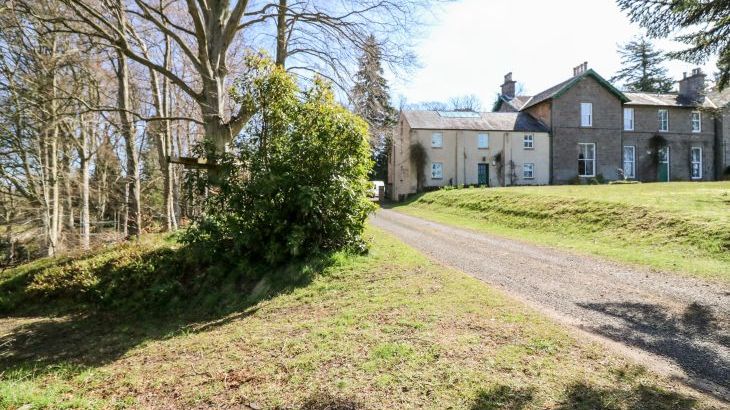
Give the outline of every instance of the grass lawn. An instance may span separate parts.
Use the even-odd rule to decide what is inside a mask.
[[[704,408],[712,405],[670,382],[603,350],[600,346],[575,339],[557,325],[478,280],[436,264],[382,231],[369,229],[372,248],[368,256],[335,255],[319,270],[306,265],[298,273],[307,280],[290,281],[295,286],[277,287],[266,278],[242,295],[225,288],[217,298],[234,302],[203,316],[184,313],[119,315],[109,311],[83,310],[54,316],[48,305],[44,313],[11,312],[0,317],[0,408],[14,408],[30,403],[37,408],[224,408],[233,407],[331,409],[368,408],[438,408],[491,409],[554,408],[667,409]],[[18,277],[31,271],[26,267],[0,274],[0,294],[8,300],[9,292],[33,292],[39,280]],[[136,266],[142,253],[136,252],[111,264]],[[34,275],[39,279],[54,263],[46,260]],[[171,247],[158,242],[131,247]]]
[[[466,227],[503,236],[605,257],[614,260],[726,282],[730,280],[730,182],[684,183],[678,182],[660,184],[562,186],[458,189],[437,191],[419,196],[407,203],[393,206],[398,211],[452,225]]]

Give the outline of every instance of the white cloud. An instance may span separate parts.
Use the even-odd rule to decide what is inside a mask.
[[[617,46],[644,32],[639,26],[631,23],[625,13],[621,12],[614,0],[464,0],[446,6],[427,35],[419,41],[417,50],[422,67],[404,79],[391,79],[392,94],[396,101],[403,95],[408,102],[444,100],[456,95],[475,94],[481,98],[485,108],[489,107],[506,73],[511,71],[515,80],[524,85],[526,94],[534,94],[570,77],[573,67],[585,61],[602,76],[610,78],[620,66]],[[684,71],[690,71],[694,65],[679,61],[667,61],[666,65],[672,77],[679,79]],[[683,45],[667,40],[659,40],[654,43],[662,50],[679,50]],[[704,72],[711,73],[716,70],[714,59],[703,66]]]

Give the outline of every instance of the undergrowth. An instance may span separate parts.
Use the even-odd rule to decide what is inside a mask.
[[[139,241],[120,244],[82,254],[72,255],[61,258],[46,258],[11,269],[0,274],[0,314],[62,314],[80,311],[105,311],[134,314],[138,313],[155,314],[186,310],[207,313],[253,302],[267,293],[305,281],[312,272],[327,264],[328,256],[320,256],[302,260],[295,260],[288,265],[272,269],[263,264],[241,261],[234,264],[229,261],[211,261],[204,249],[179,244],[174,236],[148,235]]]

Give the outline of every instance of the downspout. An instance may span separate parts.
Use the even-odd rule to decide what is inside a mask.
[[[503,156],[506,158],[503,158],[503,163],[504,187],[508,186],[508,176],[511,180],[511,175],[508,175],[506,171],[509,169],[509,161],[511,161],[511,152],[509,159],[505,157],[507,157],[507,137],[508,133],[507,132],[503,133]]]
[[[620,139],[621,143],[620,148],[620,158],[619,167],[623,172],[624,179],[626,178],[624,166],[624,137],[625,129],[624,106],[622,101],[620,110],[621,114],[620,133]],[[634,156],[634,177],[636,180],[637,168],[636,163],[638,162],[636,159],[636,152],[638,151],[635,147]],[[635,122],[635,115],[634,113],[634,124]],[[618,173],[617,176],[618,179]]]
[[[554,153],[554,123],[555,125],[554,118],[554,111],[552,106],[552,102],[550,102],[550,127],[548,128],[549,148],[549,185],[553,185],[554,183],[553,157]]]
[[[463,175],[464,185],[466,185],[466,163],[467,155],[465,145],[463,147]]]
[[[454,185],[456,186],[460,185],[458,183],[458,131],[455,131],[455,149],[454,153],[455,157],[454,170]]]

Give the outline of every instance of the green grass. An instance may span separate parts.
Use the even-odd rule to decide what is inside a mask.
[[[250,404],[263,408],[455,408],[478,409],[525,408],[655,408],[674,409],[708,407],[708,402],[622,358],[606,353],[601,346],[574,339],[560,327],[509,297],[462,273],[437,265],[382,231],[372,229],[367,232],[372,245],[368,256],[334,254],[324,263],[302,263],[267,275],[253,286],[208,290],[208,298],[226,301],[222,307],[191,302],[188,311],[172,304],[174,314],[160,309],[154,314],[123,315],[110,308],[88,303],[75,311],[64,303],[62,315],[51,312],[29,314],[7,313],[0,321],[0,408],[15,408],[29,403],[38,408],[176,408],[239,407]],[[90,277],[102,277],[108,271],[91,263],[98,254],[119,253],[115,271],[139,264],[143,248],[173,250],[176,244],[155,240],[83,257]],[[12,292],[32,292],[27,288],[58,268],[55,261],[48,260],[1,275],[0,289],[19,275],[25,278],[12,286]],[[53,298],[38,302],[53,307]],[[29,305],[33,299],[18,297]]]
[[[503,236],[605,257],[613,260],[720,281],[730,281],[730,182],[710,182],[706,183],[682,183],[580,186],[560,186],[443,190],[422,195],[411,201],[394,207],[398,211],[451,225],[470,228]]]

